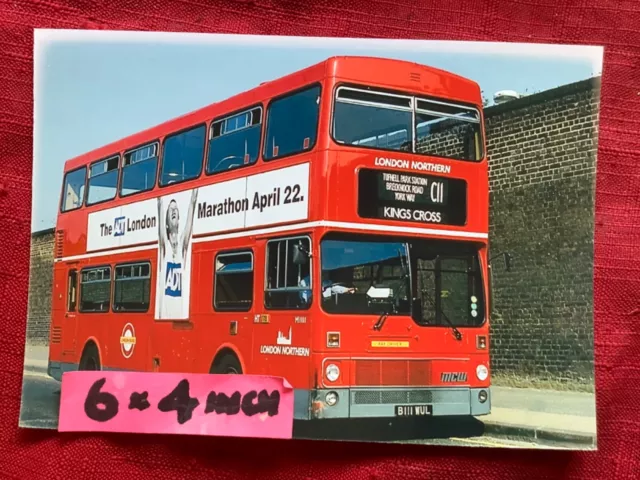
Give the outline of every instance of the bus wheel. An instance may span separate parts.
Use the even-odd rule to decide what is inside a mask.
[[[91,344],[86,347],[84,352],[80,361],[79,370],[89,371],[94,370],[92,371],[100,370],[100,364],[98,352],[97,347],[93,344]]]
[[[238,360],[235,356],[230,354],[226,354],[217,361],[214,365],[211,373],[218,374],[242,374],[242,369],[240,364]]]

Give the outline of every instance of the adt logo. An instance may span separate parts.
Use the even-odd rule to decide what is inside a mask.
[[[180,262],[176,263],[172,262],[167,262],[166,265],[165,291],[165,295],[173,297],[182,297],[182,266]]]
[[[125,235],[125,222],[126,216],[123,216],[115,218],[114,223],[114,237],[121,236]]]

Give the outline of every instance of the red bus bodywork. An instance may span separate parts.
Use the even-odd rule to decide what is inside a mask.
[[[59,380],[64,372],[88,368],[167,372],[220,372],[221,362],[245,373],[284,376],[296,389],[295,415],[296,419],[371,417],[420,414],[445,415],[482,415],[490,412],[488,264],[488,170],[484,153],[475,162],[402,151],[387,151],[338,143],[332,135],[336,92],[341,85],[352,85],[470,105],[478,110],[482,126],[482,105],[480,89],[474,82],[443,71],[403,61],[358,57],[336,57],[100,148],[65,162],[65,173],[113,155],[119,155],[121,172],[124,152],[158,140],[161,160],[163,140],[169,135],[204,122],[208,131],[214,118],[261,105],[264,118],[272,100],[311,84],[321,87],[317,134],[306,151],[270,161],[264,161],[265,119],[261,130],[260,155],[254,164],[207,176],[203,169],[198,178],[123,197],[58,213],[56,232],[49,368],[49,375]],[[189,316],[180,320],[159,320],[154,317],[158,242],[145,242],[120,248],[89,248],[89,215],[192,189],[306,164],[308,168],[308,206],[304,220],[271,222],[267,225],[204,233],[194,230],[191,254]],[[481,324],[468,326],[457,323],[460,340],[449,324],[421,325],[408,314],[397,315],[330,313],[322,306],[322,243],[324,238],[350,238],[351,233],[361,239],[390,238],[402,242],[436,241],[463,245],[477,253],[482,287]],[[431,224],[384,218],[364,218],[358,214],[358,173],[363,169],[382,170],[400,175],[419,174],[466,181],[466,218],[463,225]],[[83,313],[78,309],[79,282],[70,301],[70,281],[78,283],[81,270],[90,266],[111,265],[110,296],[113,300],[114,269],[119,263],[148,261],[151,273],[148,311],[119,313],[110,308],[104,312]],[[265,307],[267,241],[292,237],[309,238],[312,303],[305,309],[281,309]],[[250,250],[253,257],[253,293],[250,308],[243,311],[216,311],[212,301],[215,284],[214,266],[218,253]],[[481,135],[479,148],[484,152],[484,140]]]

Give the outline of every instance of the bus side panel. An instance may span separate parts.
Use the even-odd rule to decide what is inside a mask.
[[[127,311],[123,312],[114,311],[113,301],[115,297],[115,281],[112,281],[111,296],[111,312],[107,314],[98,313],[84,314],[81,321],[82,337],[84,342],[91,338],[99,339],[98,345],[102,367],[106,369],[112,369],[136,371],[148,371],[152,369],[151,352],[151,347],[154,311],[155,270],[156,258],[155,250],[124,255],[111,263],[115,273],[115,265],[140,262],[149,262],[151,270],[149,298],[149,305],[146,312]]]
[[[102,339],[100,347],[103,364],[106,369],[112,369],[138,371],[147,371],[151,369],[150,347],[153,318],[153,313],[151,308],[149,312],[142,313],[134,312],[112,314],[99,330],[94,330],[98,338]],[[136,342],[131,345],[126,341],[132,336]]]
[[[197,281],[197,277],[199,270],[199,255],[192,251],[191,259],[190,280],[189,309],[191,316],[187,319],[171,320],[155,319],[155,307],[156,295],[161,294],[156,289],[157,273],[157,257],[152,261],[153,269],[153,288],[154,292],[149,321],[150,329],[148,338],[152,339],[150,354],[152,364],[151,370],[161,372],[192,372],[194,359],[196,354],[194,350],[198,344],[194,338],[196,334],[193,314],[195,305],[200,294],[200,288]]]
[[[109,326],[114,323],[114,315],[110,311],[106,312],[82,312],[78,311],[77,318],[77,326],[75,331],[76,347],[76,362],[79,366],[88,355],[88,351],[87,347],[90,343],[94,343],[97,347],[98,351],[98,360],[102,370],[117,367],[113,362],[109,355],[112,342],[119,346],[119,337],[115,340],[111,338]]]

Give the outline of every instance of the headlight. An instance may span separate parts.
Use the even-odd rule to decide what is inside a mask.
[[[338,400],[338,394],[335,392],[328,392],[325,397],[325,401],[328,406],[333,406],[337,404]]]
[[[477,378],[481,381],[483,381],[487,379],[488,375],[488,371],[487,367],[481,364],[480,366],[479,364],[476,370]]]
[[[335,382],[339,377],[340,373],[340,370],[338,366],[334,364],[329,364],[326,368],[325,374],[327,379],[331,382]]]

